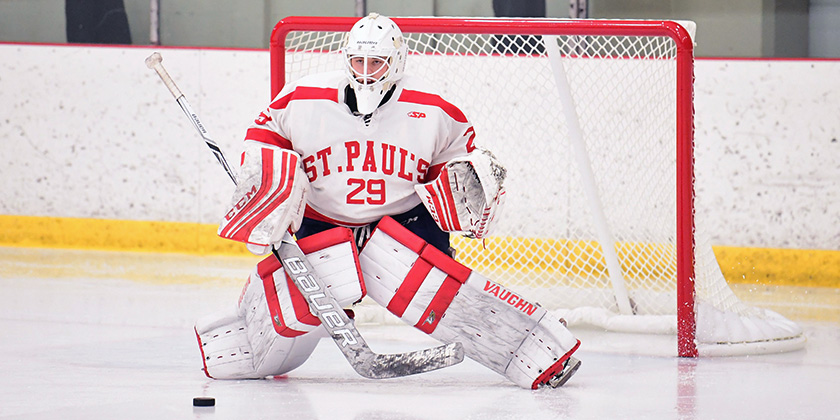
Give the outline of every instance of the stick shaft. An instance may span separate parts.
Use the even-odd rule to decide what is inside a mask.
[[[199,134],[213,153],[219,163],[224,169],[234,183],[238,182],[223,153],[218,145],[209,135],[204,125],[201,121],[198,115],[192,108],[186,98],[162,64],[162,59],[159,53],[153,53],[146,61],[147,66],[151,68],[156,72],[172,95]]]
[[[222,151],[216,142],[210,138],[204,126],[196,113],[192,109],[185,97],[182,93],[177,99],[177,102],[183,111],[188,117],[199,134],[203,139],[214,155],[219,163],[224,169],[233,182],[237,185],[237,180]]]

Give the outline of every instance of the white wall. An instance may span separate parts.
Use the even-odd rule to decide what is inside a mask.
[[[232,190],[231,184],[155,74],[142,63],[153,49],[0,44],[0,151],[0,214],[216,223]],[[840,79],[840,61],[699,60],[696,64],[697,190],[710,205],[698,208],[699,215],[712,221],[713,244],[723,245],[840,250]],[[231,161],[236,161],[245,127],[269,101],[269,53],[262,51],[163,49],[164,63]]]
[[[214,223],[223,208],[222,197],[228,197],[232,189],[225,174],[217,168],[212,156],[155,74],[145,66],[144,60],[153,50],[142,48],[94,48],[55,46],[0,45],[0,55],[9,58],[0,63],[0,101],[3,116],[0,122],[0,140],[3,152],[0,168],[1,213],[9,214]],[[234,160],[244,126],[268,100],[268,55],[260,52],[175,49],[164,51],[164,61],[198,113],[205,119],[211,133]]]
[[[840,79],[840,61],[715,61],[700,60],[696,67],[696,126],[698,195],[705,193],[714,224],[711,228],[716,244],[840,250]]]

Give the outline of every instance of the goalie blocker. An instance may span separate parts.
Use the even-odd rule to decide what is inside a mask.
[[[384,217],[360,254],[360,263],[364,277],[368,296],[406,322],[444,343],[462,342],[467,356],[507,378],[521,387],[535,389],[541,385],[561,386],[576,370],[581,362],[571,356],[581,344],[565,326],[562,320],[504,287],[467,268],[428,244],[389,217]]]
[[[306,195],[310,187],[308,180],[301,168],[299,155],[292,151],[246,139],[239,174],[239,182],[233,196],[231,207],[218,229],[218,235],[224,238],[246,243],[248,250],[257,255],[264,255],[271,251],[272,246],[280,243],[287,229],[294,233],[300,226],[306,202]]]

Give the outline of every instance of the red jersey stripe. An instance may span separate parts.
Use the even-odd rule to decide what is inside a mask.
[[[338,103],[338,89],[332,88],[320,88],[316,87],[298,86],[293,93],[291,100],[319,100],[317,99],[329,100]]]
[[[311,206],[307,205],[304,212],[304,217],[311,219],[320,221],[324,222],[338,226],[353,227],[365,226],[370,223],[352,223],[339,220],[326,216],[315,210]]]
[[[402,92],[399,98],[400,102],[414,103],[424,105],[435,106],[442,109],[449,117],[461,123],[468,123],[468,120],[461,110],[454,105],[446,101],[438,95],[417,91],[405,89]]]
[[[426,172],[423,182],[429,182],[435,180],[440,175],[441,171],[445,164],[446,163],[442,163],[435,165],[431,166]]]
[[[245,140],[251,140],[275,146],[289,150],[293,150],[293,146],[290,140],[283,137],[277,133],[269,130],[257,128],[249,128],[246,133]]]

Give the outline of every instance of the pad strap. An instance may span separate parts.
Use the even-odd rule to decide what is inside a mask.
[[[369,283],[368,293],[370,297],[406,322],[429,334],[433,332],[442,318],[458,291],[469,276],[472,270],[453,260],[406,229],[392,218],[386,216],[378,223],[375,233],[367,243],[360,257],[365,277],[376,280]]]
[[[351,231],[346,228],[335,228],[301,239],[298,244],[317,273],[339,303],[344,306],[356,303],[364,297],[366,291],[359,263],[359,259]],[[283,337],[294,337],[310,332],[321,324],[319,319],[309,311],[309,304],[274,255],[258,263],[256,271],[251,280],[261,282],[264,288],[270,316],[276,332]]]

